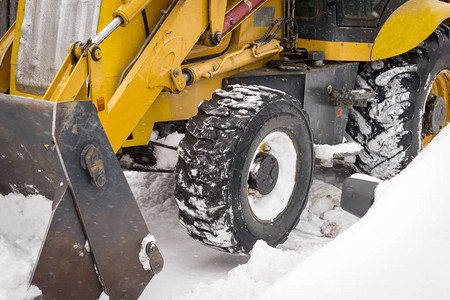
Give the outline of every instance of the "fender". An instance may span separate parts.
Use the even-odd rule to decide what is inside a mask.
[[[395,56],[406,52],[414,48],[431,35],[436,28],[445,20],[450,17],[450,4],[437,0],[410,0],[398,8],[388,19],[384,24],[378,34],[371,52],[371,60],[379,60]]]

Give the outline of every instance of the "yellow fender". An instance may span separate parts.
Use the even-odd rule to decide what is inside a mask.
[[[445,19],[450,18],[450,4],[437,0],[410,0],[398,8],[388,19],[382,27],[375,41],[371,54],[371,60],[379,60],[395,56],[406,52],[416,47],[430,35]]]

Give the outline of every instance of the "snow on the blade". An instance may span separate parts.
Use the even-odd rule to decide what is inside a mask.
[[[108,295],[104,292],[102,292],[102,293],[97,300],[108,300],[110,299]]]
[[[376,192],[374,205],[360,221],[277,282],[265,291],[259,299],[298,299],[300,294],[303,299],[343,299],[347,300],[358,299],[400,299],[417,300],[427,299],[440,300],[449,299],[450,291],[450,258],[450,228],[449,224],[450,198],[448,191],[448,169],[450,162],[448,151],[450,144],[450,128],[446,127],[413,161],[407,168],[394,178],[379,185]]]
[[[36,289],[27,290],[33,266],[38,255],[51,213],[51,206],[52,202],[46,199],[42,196],[30,196],[26,197],[19,194],[10,194],[6,196],[0,196],[0,299],[25,299],[35,294]]]
[[[90,246],[88,241],[87,239],[84,246],[87,252],[90,252]]]
[[[148,255],[147,254],[147,245],[150,243],[154,243],[156,242],[155,237],[150,234],[149,234],[142,240],[141,244],[141,248],[139,254],[139,260],[145,270],[147,271],[151,270],[150,259]]]
[[[42,291],[36,286],[31,284],[27,291],[27,293],[24,299],[27,300],[33,300],[42,295]]]

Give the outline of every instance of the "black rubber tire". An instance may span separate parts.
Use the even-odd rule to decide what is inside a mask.
[[[388,179],[400,172],[422,149],[421,137],[423,109],[434,78],[443,70],[450,70],[450,31],[448,26],[442,24],[423,42],[419,46],[404,54],[389,59],[362,64],[357,80],[357,86],[364,88],[372,88],[376,94],[375,99],[369,103],[366,108],[355,107],[348,118],[347,133],[351,139],[362,145],[364,149],[357,157],[354,166],[356,171],[368,174],[383,179]]]
[[[179,208],[179,215],[181,222],[187,229],[189,235],[206,245],[232,253],[248,253],[258,239],[264,240],[270,245],[275,246],[285,241],[291,230],[295,228],[307,201],[307,197],[311,183],[314,158],[312,136],[306,114],[302,110],[299,101],[283,92],[259,86],[245,86],[236,85],[228,87],[227,91],[219,90],[214,93],[211,100],[202,102],[197,115],[188,122],[186,135],[179,145],[179,159],[176,168],[177,181],[175,195]],[[247,199],[247,190],[248,172],[254,153],[262,139],[272,131],[281,131],[287,134],[293,142],[297,155],[296,177],[294,188],[286,208],[272,221],[262,221],[255,217],[250,208]]]

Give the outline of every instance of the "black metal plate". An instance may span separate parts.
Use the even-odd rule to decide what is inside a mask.
[[[31,283],[40,288],[43,293],[44,299],[71,299],[75,300],[82,299],[98,299],[103,289],[98,279],[91,256],[85,247],[86,243],[86,238],[72,200],[72,197],[68,188],[64,196],[55,209],[52,218],[47,234],[47,237],[41,249],[41,254],[35,268]]]
[[[26,195],[31,194],[41,194],[49,199],[53,199],[56,188],[65,182],[56,151],[46,150],[44,144],[48,144],[51,150],[53,144],[52,129],[53,104],[45,101],[37,101],[32,99],[7,95],[0,95],[0,135],[1,139],[0,148],[0,193],[5,195],[15,191]]]
[[[35,271],[33,281],[50,299],[96,299],[99,293],[98,277],[93,275],[92,261],[95,262],[105,290],[112,299],[137,299],[153,275],[152,271],[145,271],[139,260],[142,239],[149,233],[147,227],[104,131],[94,105],[89,101],[56,103],[8,95],[0,95],[0,136],[4,140],[0,145],[0,192],[6,194],[15,190],[24,194],[39,193],[54,201],[54,214]],[[89,173],[81,167],[81,152],[87,144],[93,144],[102,152],[108,182],[100,189],[92,185]],[[85,253],[84,261],[75,256],[81,252],[68,249],[83,242],[89,240],[92,258]],[[73,291],[77,289],[86,289],[84,296]],[[50,150],[44,149],[44,144],[49,144]],[[76,285],[67,283],[75,279]],[[10,183],[16,184],[11,188]]]
[[[58,103],[56,108],[55,129],[55,142],[62,158],[69,180],[76,207],[91,246],[93,256],[103,282],[106,291],[111,299],[137,299],[154,274],[144,270],[139,260],[139,253],[141,246],[141,242],[149,232],[129,186],[112,149],[99,119],[94,105],[89,101],[77,101],[73,102]],[[98,188],[91,184],[91,179],[88,172],[82,168],[80,161],[82,151],[87,144],[93,144],[101,151],[103,158],[107,180],[105,186]]]

